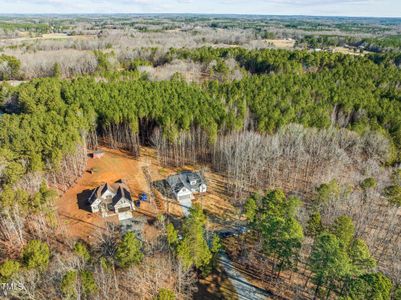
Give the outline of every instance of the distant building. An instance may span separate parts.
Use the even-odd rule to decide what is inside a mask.
[[[203,193],[207,191],[207,185],[203,175],[199,172],[184,171],[178,174],[173,175],[169,176],[166,180],[174,196],[180,203],[184,205],[191,206],[191,200],[194,199],[193,193]]]
[[[122,214],[126,212],[131,211],[135,209],[133,203],[129,189],[127,185],[121,180],[120,180],[111,185],[107,183],[101,185],[93,190],[90,197],[88,198],[88,202],[90,205],[92,213],[101,212],[103,216],[107,216],[109,213],[113,213]]]

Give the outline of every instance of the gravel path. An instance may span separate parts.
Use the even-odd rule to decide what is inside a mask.
[[[272,295],[268,293],[268,292],[253,285],[245,278],[241,274],[232,263],[232,262],[226,253],[222,252],[219,257],[219,262],[220,264],[227,274],[229,279],[231,282],[237,294],[239,300],[259,300],[270,299]]]

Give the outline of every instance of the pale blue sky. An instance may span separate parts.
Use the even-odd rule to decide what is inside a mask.
[[[245,0],[137,0],[21,0],[0,0],[0,14],[13,13],[213,13],[258,14],[303,15],[354,16],[378,16],[401,17],[401,0]]]

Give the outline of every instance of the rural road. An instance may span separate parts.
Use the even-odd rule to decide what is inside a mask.
[[[239,300],[259,300],[270,299],[271,294],[253,285],[245,278],[242,275],[235,267],[230,259],[225,252],[222,252],[219,257],[219,262],[221,266],[225,271],[235,290]]]

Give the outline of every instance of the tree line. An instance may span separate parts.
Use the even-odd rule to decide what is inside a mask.
[[[27,172],[49,170],[58,166],[63,156],[72,152],[91,131],[107,138],[111,146],[125,146],[136,155],[139,141],[136,135],[144,132],[151,136],[154,127],[161,128],[163,137],[170,141],[175,141],[181,132],[187,132],[193,128],[199,128],[205,132],[211,145],[215,142],[218,134],[244,130],[252,130],[271,134],[291,123],[298,123],[308,127],[327,128],[331,126],[347,128],[361,134],[371,131],[377,132],[390,140],[394,151],[386,163],[398,162],[401,144],[401,92],[399,88],[401,72],[396,66],[387,60],[383,61],[371,58],[325,53],[311,53],[304,51],[250,51],[242,49],[220,49],[203,48],[192,50],[171,50],[168,56],[190,57],[195,60],[206,61],[233,57],[252,74],[238,81],[226,82],[211,81],[200,84],[184,82],[178,75],[167,81],[153,82],[149,81],[136,71],[117,73],[109,70],[105,57],[99,54],[104,63],[100,81],[91,76],[85,76],[70,80],[55,78],[38,79],[15,87],[1,85],[1,96],[3,111],[10,111],[0,117],[0,149],[4,167],[1,176],[2,184],[11,184]]]

